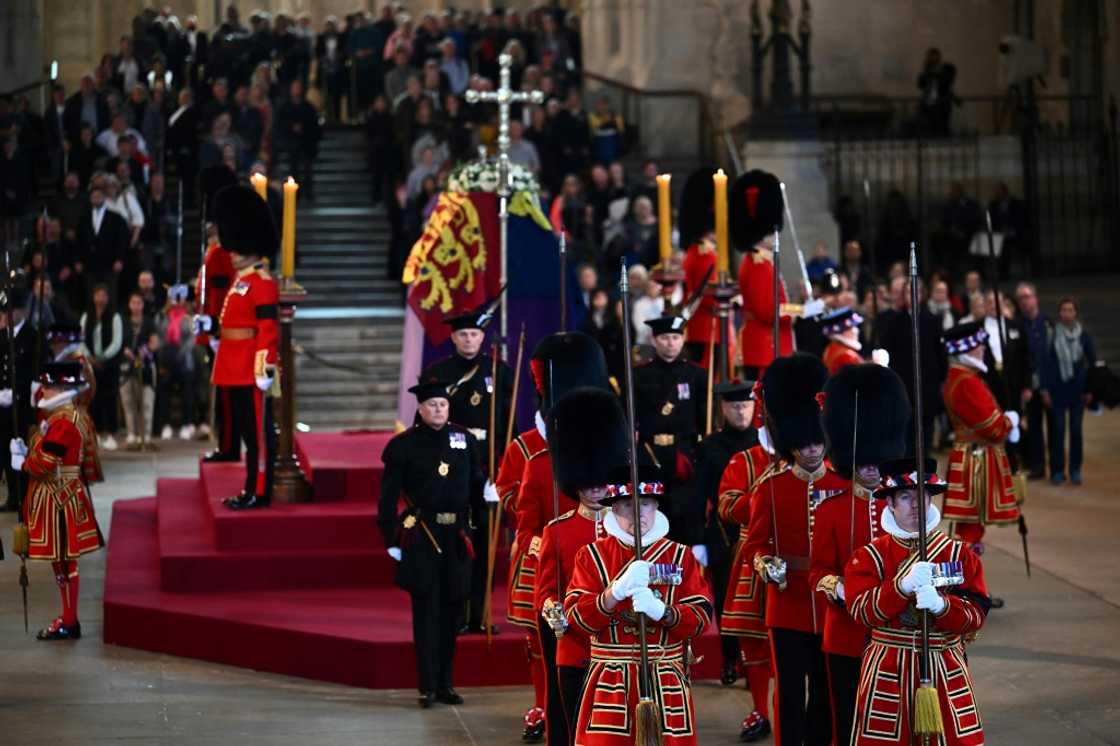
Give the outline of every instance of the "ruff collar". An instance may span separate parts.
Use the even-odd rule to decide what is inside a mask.
[[[657,511],[654,526],[642,535],[642,545],[644,550],[668,534],[669,530],[669,522],[667,518],[661,511]],[[612,511],[607,511],[603,521],[603,527],[608,534],[615,537],[627,546],[633,546],[634,540],[632,534],[622,529]]]
[[[881,525],[885,532],[902,541],[910,541],[918,538],[918,533],[903,530],[897,523],[893,515],[893,511],[888,508],[881,513]],[[937,505],[931,503],[927,513],[927,523],[926,527],[927,535],[936,529],[941,519],[941,515]]]

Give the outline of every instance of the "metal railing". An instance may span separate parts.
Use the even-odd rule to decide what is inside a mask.
[[[58,79],[59,73],[58,60],[52,60],[50,64],[42,69],[45,77],[7,91],[0,92],[0,97],[14,98],[30,91],[38,90],[39,106],[38,113],[46,112],[50,86]]]

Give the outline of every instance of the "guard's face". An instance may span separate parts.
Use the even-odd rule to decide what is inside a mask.
[[[755,407],[755,402],[751,400],[733,402],[721,401],[721,409],[725,423],[731,428],[742,431],[748,428],[753,418]]]
[[[812,443],[794,451],[795,459],[800,466],[807,471],[813,471],[820,466],[823,460],[825,450],[823,443]]]
[[[423,422],[430,427],[437,429],[441,428],[448,422],[449,416],[449,403],[448,399],[441,397],[432,397],[418,404],[418,411]]]
[[[912,532],[917,532],[919,527],[920,511],[919,492],[916,488],[896,490],[889,501],[890,508],[898,526],[905,531]],[[927,512],[931,504],[931,498],[927,493],[924,497],[925,507]]]
[[[866,487],[871,487],[878,484],[880,480],[880,471],[876,465],[864,465],[856,467],[856,480],[862,485]]]
[[[675,332],[667,332],[669,333],[660,334],[653,337],[653,343],[658,356],[667,362],[672,362],[679,356],[683,347],[684,339],[683,334]]]
[[[620,527],[626,532],[634,536],[634,498],[616,501],[611,509]],[[654,526],[657,510],[657,501],[651,498],[639,498],[640,531],[643,536]]]
[[[477,355],[482,345],[484,338],[484,333],[479,329],[463,329],[452,332],[452,340],[458,354],[463,357],[469,359]]]
[[[608,489],[606,485],[579,490],[579,496],[580,502],[584,505],[594,510],[598,510],[602,508],[600,501],[607,493]]]

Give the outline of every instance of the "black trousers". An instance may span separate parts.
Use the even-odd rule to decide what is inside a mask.
[[[538,619],[538,628],[546,670],[547,692],[546,714],[547,726],[546,743],[550,746],[569,746],[573,745],[576,730],[575,726],[587,671],[583,667],[561,666],[556,665],[557,639],[555,634],[543,619]]]
[[[245,447],[245,467],[246,473],[244,489],[247,494],[254,494],[261,498],[270,499],[272,494],[274,463],[277,447],[277,441],[272,412],[272,399],[255,386],[229,386],[233,424],[240,434]],[[263,480],[257,479],[263,472]]]
[[[1030,472],[1045,475],[1046,471],[1046,450],[1045,429],[1050,417],[1044,407],[1040,397],[1036,391],[1026,407],[1025,419],[1028,427],[1022,433],[1026,467]]]
[[[826,660],[833,715],[833,727],[836,735],[834,743],[847,745],[850,741],[856,705],[856,697],[858,686],[862,659],[843,655],[826,654]]]
[[[776,677],[777,697],[775,743],[782,746],[830,746],[832,733],[828,683],[825,658],[820,648],[821,636],[807,632],[775,627],[770,630]]]
[[[418,690],[422,693],[451,688],[453,677],[453,662],[456,646],[456,637],[461,617],[460,613],[461,601],[451,601],[445,570],[437,573],[435,582],[426,594],[411,594],[413,625],[413,636],[416,654]]]
[[[211,393],[215,397],[214,408],[214,424],[216,440],[219,452],[236,460],[240,459],[242,435],[237,426],[236,419],[233,414],[231,388],[227,386],[220,386],[214,385]],[[184,424],[193,421],[184,414]]]
[[[484,611],[489,544],[489,531],[490,511],[486,509],[473,517],[474,526],[471,530],[472,542],[475,552],[475,560],[472,565],[470,588],[467,607],[467,623],[473,627],[478,627],[484,624],[483,615]]]

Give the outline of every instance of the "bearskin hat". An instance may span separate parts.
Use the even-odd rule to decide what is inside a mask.
[[[278,249],[279,240],[273,215],[266,201],[250,187],[242,184],[235,184],[221,188],[214,196],[213,220],[217,227],[222,247],[232,252],[265,258],[272,257]]]
[[[610,383],[604,354],[600,345],[591,337],[581,332],[559,332],[544,337],[537,345],[530,360],[530,370],[540,403],[539,410],[545,417],[553,405],[569,391],[579,387],[591,387],[609,391]]]
[[[220,163],[203,168],[199,175],[200,186],[204,203],[205,219],[210,222],[214,222],[215,200],[217,193],[226,187],[237,183],[236,174],[225,164]]]
[[[617,470],[629,463],[629,430],[623,410],[617,396],[603,388],[585,386],[571,389],[554,404],[547,416],[548,445],[555,477],[561,490],[574,498],[579,490],[609,484]]]
[[[729,217],[731,238],[735,248],[741,251],[749,251],[764,237],[783,227],[783,215],[784,205],[779,180],[773,174],[756,169],[747,172],[737,179],[729,192]]]
[[[850,479],[853,465],[879,465],[902,456],[905,451],[906,428],[911,409],[905,385],[897,373],[881,365],[869,363],[844,367],[830,378],[824,386],[824,400],[821,420],[833,468]]]
[[[818,396],[827,380],[827,370],[820,359],[803,352],[776,359],[766,370],[762,382],[768,429],[778,454],[791,459],[793,451],[813,443],[824,443],[825,439],[821,424]]]
[[[713,176],[716,172],[715,167],[705,166],[692,172],[686,179],[680,198],[678,212],[679,238],[681,247],[687,247],[698,241],[707,233],[714,229],[714,189]]]

